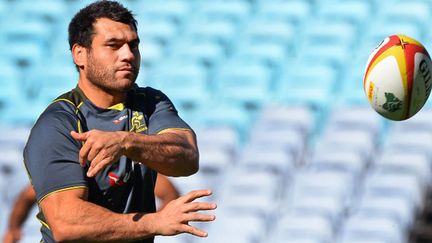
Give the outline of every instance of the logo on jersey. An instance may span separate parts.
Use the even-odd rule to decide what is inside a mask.
[[[124,115],[122,116],[118,119],[113,120],[114,125],[115,124],[118,124],[122,121],[128,117],[128,115]]]
[[[135,111],[133,114],[131,121],[132,125],[131,132],[139,133],[143,131],[147,130],[147,126],[146,126],[143,114],[139,114],[141,113]]]
[[[110,172],[108,174],[110,186],[113,187],[122,186],[126,184],[130,177],[130,173],[128,173],[122,178],[115,174],[116,173]]]

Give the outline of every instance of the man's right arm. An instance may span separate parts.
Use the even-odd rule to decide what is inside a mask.
[[[92,242],[96,241],[101,242],[129,242],[151,237],[157,235],[175,235],[181,233],[189,233],[198,236],[203,237],[207,236],[207,233],[189,225],[188,222],[193,221],[211,221],[216,218],[212,215],[201,214],[196,212],[202,210],[212,210],[216,208],[214,203],[194,202],[195,199],[211,195],[211,192],[207,190],[201,190],[193,191],[184,196],[170,202],[160,212],[145,214],[141,213],[121,214],[115,213],[109,210],[87,201],[87,189],[82,188],[80,189],[74,189],[52,193],[40,202],[40,206],[56,241],[61,242]]]

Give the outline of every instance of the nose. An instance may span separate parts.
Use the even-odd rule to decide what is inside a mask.
[[[136,58],[136,54],[131,50],[130,46],[126,43],[121,47],[120,52],[120,57],[122,61],[126,61],[130,62],[135,60]]]

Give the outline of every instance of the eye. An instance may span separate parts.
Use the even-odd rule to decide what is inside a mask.
[[[119,49],[120,47],[120,45],[116,43],[108,43],[107,46],[113,49]]]

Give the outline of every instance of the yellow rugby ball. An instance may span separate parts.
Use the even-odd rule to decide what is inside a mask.
[[[369,57],[364,74],[364,90],[367,98],[373,109],[385,118],[397,121],[405,120],[413,116],[423,107],[427,100],[431,91],[432,63],[429,54],[423,45],[414,39],[404,35],[392,35],[383,40],[374,50]]]

